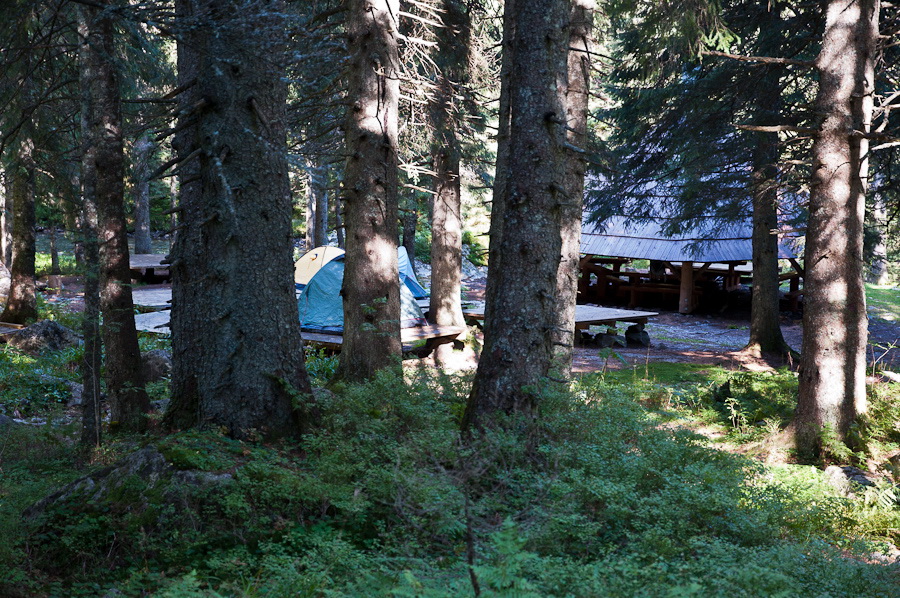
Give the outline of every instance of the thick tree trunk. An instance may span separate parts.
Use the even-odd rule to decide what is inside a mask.
[[[798,452],[805,457],[817,454],[821,447],[821,431],[828,426],[843,440],[857,416],[866,411],[865,376],[865,353],[867,326],[862,260],[863,222],[867,181],[867,140],[852,133],[870,129],[873,101],[874,63],[878,33],[879,0],[832,0],[828,5],[826,27],[821,50],[816,62],[820,77],[815,109],[824,119],[813,147],[813,165],[805,259],[805,293],[802,356],[800,366],[798,405],[793,426]]]
[[[555,366],[563,377],[570,378],[574,346],[576,302],[577,298],[584,185],[586,165],[583,155],[570,150],[567,157],[564,194],[560,207],[561,245],[561,258],[557,275],[558,302],[555,311],[554,338]],[[587,141],[587,124],[591,61],[591,34],[595,5],[594,0],[575,0],[571,5],[567,66],[566,117],[568,142],[574,147],[584,149]]]
[[[180,228],[172,251],[173,301],[171,322],[173,347],[172,401],[165,420],[176,428],[197,425],[222,427],[233,437],[280,436],[300,433],[302,403],[312,392],[305,367],[292,277],[291,204],[286,156],[286,87],[284,83],[284,7],[282,1],[237,2],[177,1],[176,18],[183,35],[178,48],[179,84],[197,81],[180,97],[183,118],[195,121],[174,139],[181,162]]]
[[[754,148],[750,190],[752,198],[752,234],[753,292],[749,339],[744,351],[757,356],[767,353],[781,355],[787,354],[790,350],[783,337],[780,324],[779,293],[778,236],[771,233],[778,228],[778,161],[780,156],[778,136],[766,133],[756,133],[756,144]],[[779,79],[784,67],[772,66],[763,66],[764,71],[758,80],[754,108],[757,124],[766,125],[780,122],[781,102],[781,90]],[[765,20],[762,26],[768,39],[777,41],[762,46],[763,53],[777,53],[782,22],[777,10],[764,10]]]
[[[34,173],[35,169],[33,153],[34,147],[32,139],[20,133],[15,156],[7,175],[11,177],[9,197],[12,201],[13,210],[12,234],[11,285],[6,307],[0,317],[0,321],[23,324],[38,318],[35,281],[35,216]]]
[[[148,134],[144,135],[134,144],[134,216],[135,220],[134,249],[134,254],[152,254],[150,227],[150,189],[151,161],[153,153],[153,145]]]
[[[135,326],[124,202],[124,179],[125,165],[121,115],[121,100],[117,70],[114,61],[115,52],[114,25],[110,15],[96,8],[83,7],[89,37],[81,47],[85,54],[82,74],[87,96],[87,126],[86,141],[92,148],[85,157],[96,161],[91,165],[98,220],[100,251],[100,301],[103,318],[103,342],[105,349],[105,379],[110,408],[111,427],[129,431],[143,431],[147,424],[145,415],[149,410],[149,399],[144,389],[140,353]]]
[[[531,412],[534,407],[535,395],[528,388],[550,374],[553,355],[552,331],[557,299],[556,284],[561,252],[560,205],[565,200],[565,90],[557,87],[559,73],[564,72],[569,39],[567,29],[567,4],[556,0],[517,0],[514,13],[515,27],[510,85],[510,122],[509,169],[503,191],[502,228],[499,251],[502,255],[502,267],[498,269],[493,261],[489,264],[489,284],[493,286],[493,294],[487,296],[484,346],[463,420],[463,427],[480,426],[494,412]]]
[[[346,262],[342,290],[344,310],[344,334],[338,376],[348,380],[363,380],[395,362],[401,355],[399,316],[399,282],[397,258],[397,191],[398,183],[397,128],[399,93],[397,36],[398,0],[350,0],[347,21],[348,50],[350,54],[349,93],[350,106],[344,125],[348,157],[343,180],[346,235]]]
[[[442,326],[465,326],[461,303],[462,269],[462,230],[460,169],[461,149],[457,125],[460,108],[455,100],[459,93],[459,88],[467,83],[472,28],[469,11],[465,3],[458,0],[444,0],[442,7],[444,27],[438,30],[438,50],[434,60],[442,69],[429,111],[434,132],[432,152],[434,167],[434,195],[431,213],[432,236],[431,253],[431,281],[429,318],[432,323]],[[453,348],[451,344],[442,344],[435,351],[435,361],[439,364],[447,363]]]

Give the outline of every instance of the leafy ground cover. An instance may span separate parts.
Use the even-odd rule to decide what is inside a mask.
[[[301,443],[257,444],[230,440],[213,431],[114,438],[102,451],[82,461],[73,449],[76,425],[0,427],[0,528],[6,540],[0,550],[0,568],[12,573],[0,581],[0,595],[18,596],[136,596],[472,596],[477,587],[482,596],[900,596],[897,566],[883,563],[872,553],[888,553],[900,526],[896,502],[864,492],[845,497],[827,483],[818,467],[784,464],[771,467],[721,449],[680,424],[692,419],[733,429],[734,439],[747,437],[718,396],[733,397],[751,429],[788,413],[793,375],[788,372],[744,378],[723,369],[692,365],[648,364],[649,372],[622,371],[584,377],[572,392],[538,388],[542,406],[538,419],[509,418],[502,426],[463,442],[457,431],[469,380],[420,371],[401,376],[388,371],[369,383],[320,395],[317,426]],[[22,520],[21,511],[66,482],[113,463],[141,448],[163,455],[167,469],[148,478],[125,476],[108,495],[74,493],[33,519]],[[887,422],[897,416],[891,387],[883,399],[878,433],[886,443],[895,442]],[[218,480],[217,484],[170,484],[172,479]],[[313,356],[313,369],[327,374],[329,366]]]
[[[233,441],[213,431],[164,434],[153,417],[150,433],[139,437],[111,437],[102,450],[85,456],[77,452],[77,411],[65,412],[63,380],[77,380],[78,350],[33,357],[6,348],[0,349],[0,409],[33,417],[45,425],[0,425],[0,586],[0,596],[24,596],[473,596],[543,596],[900,596],[900,569],[894,562],[900,537],[897,480],[900,475],[900,385],[883,382],[870,385],[870,413],[855,429],[861,446],[854,451],[835,443],[825,462],[796,464],[790,454],[771,460],[764,449],[788,422],[794,407],[797,379],[791,371],[740,372],[723,363],[677,363],[639,359],[581,377],[571,391],[540,388],[542,410],[536,419],[511,418],[500,427],[464,443],[457,431],[469,382],[467,376],[440,376],[426,369],[384,374],[370,383],[320,394],[314,430],[299,443],[258,444]],[[29,519],[22,512],[66,484],[133,458],[142,451],[159,456],[166,466],[151,476],[125,475],[105,493],[73,491]],[[866,469],[874,483],[842,491],[823,470],[829,463]],[[318,387],[334,372],[335,358],[310,350],[308,366]],[[47,301],[43,314],[77,328],[77,315]],[[165,338],[141,336],[142,351],[168,347]],[[165,381],[150,389],[156,400],[166,397]]]

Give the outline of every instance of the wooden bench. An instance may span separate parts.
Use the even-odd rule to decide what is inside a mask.
[[[401,330],[401,342],[404,346],[404,352],[413,354],[418,357],[426,357],[439,345],[452,342],[467,330],[463,327],[429,325],[418,327],[406,328]],[[302,331],[301,335],[305,344],[321,347],[331,351],[341,351],[343,339],[341,334]],[[412,346],[422,341],[425,341],[423,346]]]
[[[463,327],[439,326],[429,326],[401,329],[401,342],[409,348],[408,352],[420,357],[424,357],[430,354],[438,345],[452,342],[467,330]],[[135,315],[136,328],[143,331],[161,334],[170,334],[169,321],[170,312],[166,310]],[[343,339],[341,334],[301,331],[301,338],[305,344],[321,347],[334,352],[340,351]],[[426,341],[422,347],[412,346],[422,341]]]

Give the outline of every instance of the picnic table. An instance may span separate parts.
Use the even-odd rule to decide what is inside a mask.
[[[150,288],[134,287],[132,290],[132,300],[134,305],[140,309],[145,310],[160,310],[167,309],[171,306],[172,296],[172,291],[171,287],[160,287]]]
[[[603,307],[588,305],[576,305],[575,322],[576,330],[584,330],[592,326],[615,325],[616,322],[628,322],[642,326],[646,324],[649,318],[659,314],[656,312],[652,312]],[[480,303],[463,309],[463,314],[469,322],[478,323],[484,320],[484,304]]]
[[[129,257],[130,269],[134,278],[140,280],[144,280],[156,277],[168,278],[170,275],[168,263],[164,263],[167,257],[167,254],[131,254]]]

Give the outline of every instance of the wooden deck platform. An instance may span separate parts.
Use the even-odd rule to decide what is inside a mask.
[[[659,314],[655,312],[651,312],[602,307],[587,305],[577,305],[575,317],[576,321],[576,330],[582,330],[592,326],[613,325],[617,322],[629,322],[643,325],[647,323],[648,319]],[[473,307],[463,309],[463,313],[468,321],[482,322],[484,318],[484,304],[479,304]]]

